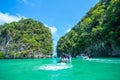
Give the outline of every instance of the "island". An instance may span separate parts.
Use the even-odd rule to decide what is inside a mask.
[[[38,21],[31,19],[23,19],[23,18],[18,22],[5,23],[5,24],[0,26],[0,58],[42,58],[51,57],[53,52],[53,49],[52,44],[53,46],[52,35],[50,29],[47,27],[42,23]]]

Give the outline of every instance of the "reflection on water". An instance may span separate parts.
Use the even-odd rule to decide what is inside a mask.
[[[58,70],[67,69],[72,67],[72,65],[64,63],[58,63],[54,64],[48,64],[42,65],[38,68],[41,70],[54,70],[52,71]]]

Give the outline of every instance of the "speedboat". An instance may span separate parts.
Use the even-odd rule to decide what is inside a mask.
[[[58,62],[63,63],[67,63],[71,62],[71,56],[67,54],[63,54],[62,56],[61,54],[60,61]]]
[[[84,59],[88,60],[90,58],[87,56],[83,56],[83,60]]]
[[[62,58],[61,57],[60,62],[66,63],[71,62],[71,59],[67,58]]]
[[[87,55],[81,54],[81,57],[84,59],[88,60],[89,58],[89,56]]]

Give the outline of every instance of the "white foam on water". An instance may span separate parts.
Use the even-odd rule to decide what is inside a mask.
[[[91,58],[87,60],[90,61],[99,62],[106,63],[120,63],[120,60],[116,60],[104,59],[97,59]]]
[[[72,65],[69,65],[65,63],[61,63],[57,64],[49,64],[43,65],[38,68],[41,70],[51,70],[55,71],[56,70],[60,70],[67,69],[72,67]]]

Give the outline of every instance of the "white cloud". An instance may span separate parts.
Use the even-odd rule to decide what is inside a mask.
[[[0,25],[5,23],[9,23],[14,21],[18,21],[22,18],[26,18],[23,16],[16,16],[10,15],[7,13],[1,13],[0,11]]]
[[[49,26],[45,24],[45,26],[49,28],[51,30],[52,34],[56,34],[55,33],[57,30],[57,28],[53,26]]]
[[[55,27],[49,27],[52,33],[54,34],[57,30]]]
[[[66,31],[68,32],[72,29],[70,28]]]

